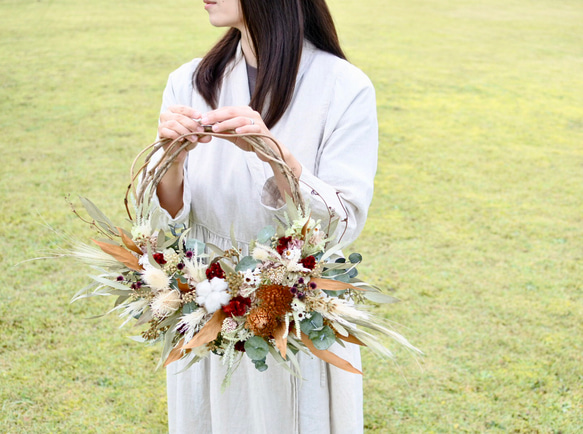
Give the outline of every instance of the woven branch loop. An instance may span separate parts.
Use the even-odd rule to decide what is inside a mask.
[[[246,142],[254,152],[265,159],[275,163],[290,186],[290,196],[294,203],[305,214],[305,203],[300,191],[299,181],[282,156],[282,148],[277,140],[267,134],[244,134],[228,133],[198,132],[185,134],[175,139],[160,139],[147,147],[139,153],[132,163],[130,171],[130,183],[127,189],[124,201],[129,219],[133,220],[128,204],[128,197],[132,192],[138,207],[145,202],[149,202],[162,179],[180,153],[189,147],[193,148],[197,146],[198,142],[193,143],[185,139],[194,135],[198,137],[209,136],[227,139],[240,138]],[[160,159],[156,163],[152,164],[152,158],[161,148],[163,153]],[[147,153],[142,165],[136,170],[139,160]],[[279,153],[266,143],[266,140],[272,142]]]

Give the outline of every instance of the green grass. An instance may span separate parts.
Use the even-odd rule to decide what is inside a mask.
[[[382,363],[365,350],[365,422],[368,432],[429,433],[469,432],[574,433],[583,431],[582,351],[583,235],[583,5],[577,0],[523,0],[329,1],[350,59],[370,76],[377,90],[381,143],[376,192],[367,225],[355,248],[366,256],[362,274],[379,285],[394,288],[402,303],[377,312],[402,325],[400,329],[427,354],[418,362],[400,350],[396,364]],[[210,27],[200,4],[180,0],[173,2],[95,0],[91,2],[6,0],[0,2],[0,118],[2,163],[0,189],[0,431],[10,433],[87,432],[164,432],[166,428],[165,373],[153,372],[158,348],[142,348],[130,342],[114,317],[86,321],[109,306],[110,299],[68,305],[70,297],[85,281],[86,270],[66,261],[19,262],[66,244],[50,227],[87,239],[93,234],[72,215],[64,199],[67,194],[89,196],[116,221],[124,221],[122,201],[130,160],[154,136],[160,98],[169,71],[205,51],[222,32]]]

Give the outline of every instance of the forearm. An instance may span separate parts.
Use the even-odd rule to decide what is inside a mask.
[[[183,206],[184,173],[183,172],[183,162],[173,163],[158,185],[157,190],[157,194],[161,207],[167,210],[172,217],[176,216]]]
[[[291,195],[291,188],[286,178],[283,174],[281,170],[279,165],[270,161],[269,163],[273,171],[275,181],[280,193],[281,197],[284,198],[288,195]],[[287,150],[283,150],[284,155],[283,156],[284,160],[288,165],[297,179],[299,179],[301,175],[302,171],[302,167],[298,160]]]

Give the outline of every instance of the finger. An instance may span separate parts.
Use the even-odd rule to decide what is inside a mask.
[[[245,125],[234,129],[236,134],[265,134],[265,132],[262,127],[261,125],[257,125],[257,124],[253,125],[249,124],[250,125]]]
[[[173,126],[178,124],[181,126],[177,126],[177,131],[183,134],[191,132],[202,132],[202,130],[199,123],[193,119],[190,118],[183,115],[169,112],[165,112],[160,115],[160,125],[163,125],[167,127],[173,128]]]
[[[210,125],[216,123],[221,122],[238,117],[254,117],[260,118],[259,113],[253,111],[250,107],[246,106],[231,106],[227,107],[223,107],[219,109],[211,111],[202,115],[201,124]]]
[[[202,115],[199,111],[194,109],[191,107],[180,105],[174,105],[169,107],[168,106],[168,111],[173,113],[180,114],[191,119],[194,118],[199,119]]]
[[[260,119],[256,120],[250,117],[243,117],[241,116],[221,122],[214,124],[212,128],[214,132],[222,132],[235,130],[242,127],[253,127],[251,131],[256,132],[262,131],[263,123]]]
[[[172,131],[175,133],[175,137],[166,137],[169,138],[175,139],[180,136],[191,133],[192,131],[183,125],[179,122],[175,120],[170,120],[160,124],[159,130],[162,135],[164,131]],[[194,136],[188,136],[187,139],[192,142],[196,142],[198,137]]]

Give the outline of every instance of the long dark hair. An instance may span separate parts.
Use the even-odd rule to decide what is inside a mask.
[[[240,0],[243,18],[246,24],[257,59],[258,70],[255,91],[251,98],[250,107],[262,113],[263,119],[269,129],[276,124],[290,104],[295,86],[295,82],[299,67],[304,38],[320,49],[343,59],[347,59],[340,46],[335,26],[325,0]],[[215,46],[205,56],[194,73],[193,82],[199,92],[211,107],[217,108],[219,87],[227,65],[234,58],[241,35],[239,30],[231,28]]]

